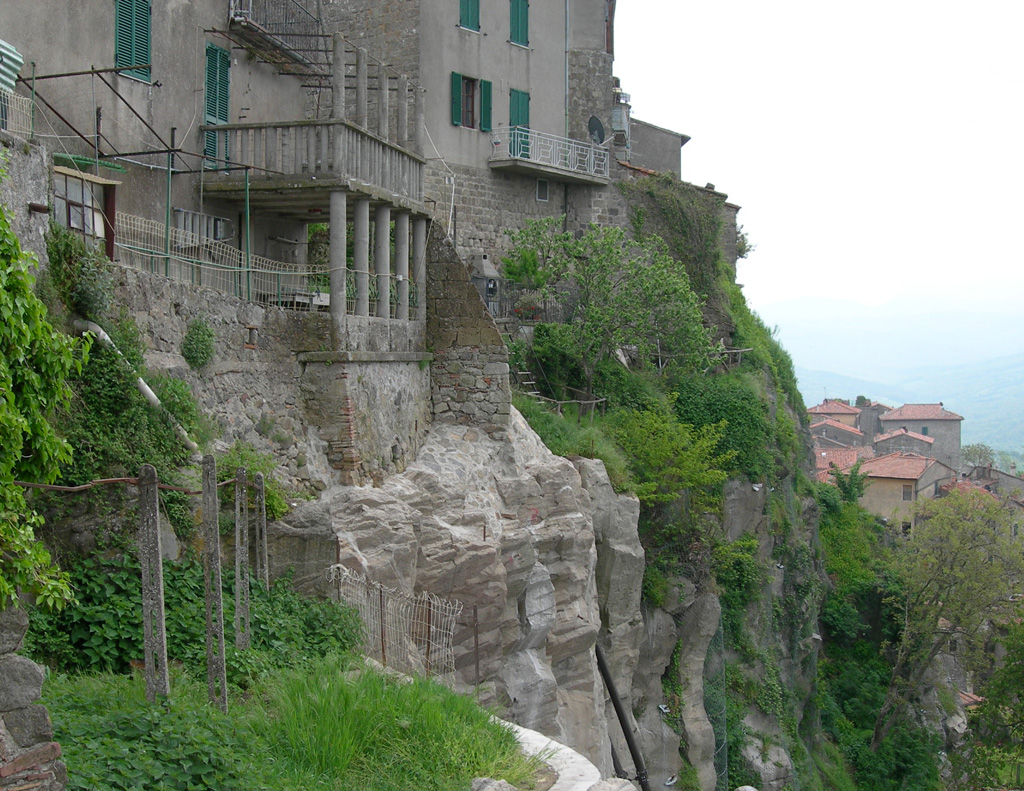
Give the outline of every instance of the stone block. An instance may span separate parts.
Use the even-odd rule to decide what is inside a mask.
[[[22,607],[9,604],[4,609],[0,609],[0,655],[17,651],[20,647],[29,624],[27,613]]]
[[[39,699],[44,677],[42,668],[27,658],[12,654],[0,658],[0,712],[6,712],[26,707]]]
[[[5,713],[3,718],[8,731],[17,744],[22,748],[26,748],[42,742],[50,741],[53,736],[52,724],[46,707],[40,704],[34,704],[26,707]]]

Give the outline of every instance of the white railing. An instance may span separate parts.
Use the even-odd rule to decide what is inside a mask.
[[[231,245],[155,221],[131,215],[117,214],[115,244],[120,262],[131,267],[209,288],[262,304],[306,311],[328,310],[330,305],[329,274],[325,268],[284,263],[253,254],[247,261],[244,252]],[[346,313],[355,314],[357,309],[357,293],[359,278],[354,270],[346,270]],[[378,301],[381,297],[381,284],[376,273],[368,273],[366,279],[370,315],[376,315]],[[395,318],[401,292],[397,276],[389,274],[387,286],[390,318]],[[420,296],[414,283],[408,283],[409,314],[413,316]]]
[[[605,178],[609,177],[609,154],[607,148],[592,143],[574,140],[522,127],[503,127],[493,131],[491,160],[511,160],[520,159],[572,172]]]
[[[6,89],[0,88],[0,129],[27,138],[32,135],[32,102],[30,98],[22,96]]]
[[[330,174],[339,178],[349,178],[416,202],[423,201],[423,159],[404,149],[392,144],[344,120],[304,121],[271,124],[229,124],[200,127],[207,134],[216,136],[216,149],[222,157],[227,152],[227,162],[218,163],[218,167],[233,168],[228,172],[241,177],[240,166],[256,169],[254,175],[305,175]]]

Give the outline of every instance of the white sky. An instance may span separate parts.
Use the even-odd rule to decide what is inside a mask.
[[[1024,45],[1024,2],[1017,0],[963,2],[899,0],[838,3],[825,0],[620,0],[616,13],[615,72],[632,101],[634,116],[693,137],[682,150],[682,178],[700,185],[710,182],[743,207],[739,218],[757,249],[738,271],[749,303],[771,324],[777,324],[797,363],[808,365],[802,339],[787,337],[787,316],[807,313],[812,299],[835,299],[819,318],[839,332],[856,332],[857,311],[868,305],[874,322],[910,309],[1011,315],[1020,326],[1024,281],[1021,186],[1024,181]],[[896,337],[913,348],[923,339]],[[950,327],[957,331],[958,313],[952,313]]]

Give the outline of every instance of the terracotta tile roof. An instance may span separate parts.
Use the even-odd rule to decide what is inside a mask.
[[[939,487],[940,491],[947,494],[953,491],[966,492],[980,492],[996,498],[996,495],[975,482],[965,479],[958,479],[944,484]]]
[[[944,409],[942,403],[934,404],[907,404],[885,413],[880,416],[880,421],[892,421],[905,420],[910,421],[933,420],[963,420],[963,417],[952,412]]]
[[[873,458],[875,452],[869,447],[864,446],[860,447],[826,448],[816,448],[814,452],[816,469],[822,470],[828,470],[833,463],[842,470],[852,466],[859,458]]]
[[[823,403],[809,408],[807,411],[812,414],[821,415],[828,415],[839,414],[856,415],[860,413],[860,409],[840,401],[825,399]]]
[[[972,693],[961,690],[958,690],[958,694],[961,704],[965,708],[973,708],[978,706],[986,700],[985,698]]]
[[[905,436],[931,444],[934,443],[934,438],[910,431],[904,428],[901,428],[885,434],[875,436],[873,442],[877,443],[892,439],[898,436]]]
[[[911,480],[918,480],[931,465],[937,463],[935,459],[908,453],[896,452],[864,461],[860,468],[860,473],[872,478],[889,478]]]
[[[863,436],[863,434],[860,430],[839,422],[830,418],[825,418],[823,419],[811,424],[810,428],[813,430],[815,427],[827,426],[844,430],[851,433],[859,436]]]

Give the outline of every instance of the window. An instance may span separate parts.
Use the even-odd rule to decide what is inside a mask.
[[[928,436],[929,432],[927,426],[923,426],[920,433],[924,436]]]
[[[116,67],[137,66],[144,66],[143,68],[131,69],[120,73],[148,82],[151,80],[151,70],[149,66],[151,59],[150,34],[151,8],[149,0],[116,0],[115,13],[115,50],[114,59]]]
[[[229,79],[230,55],[226,50],[208,43],[206,49],[205,119],[206,124],[210,125],[227,123],[229,119]],[[204,149],[204,153],[213,160],[228,160],[227,137],[219,135],[214,131],[207,131]],[[215,161],[207,163],[211,167],[218,167],[220,162]]]
[[[913,485],[902,485],[902,497],[903,501],[913,501]]]
[[[54,199],[52,219],[55,223],[78,232],[89,241],[104,242],[104,248],[108,257],[114,257],[113,236],[115,205],[115,189],[118,182],[105,179],[70,168],[55,166],[53,170],[53,193]]]
[[[529,0],[510,0],[510,41],[515,44],[526,46],[529,44],[528,23]]]
[[[509,124],[512,129],[510,140],[510,156],[530,159],[529,114],[530,96],[528,92],[510,89]]]
[[[536,200],[542,202],[547,202],[549,199],[549,184],[548,180],[542,179],[538,179],[537,183]]]
[[[452,71],[451,78],[451,113],[453,125],[479,129],[485,131],[492,131],[492,82],[485,80],[477,80]]]
[[[479,31],[480,27],[479,16],[479,0],[460,0],[460,27],[472,30]]]

